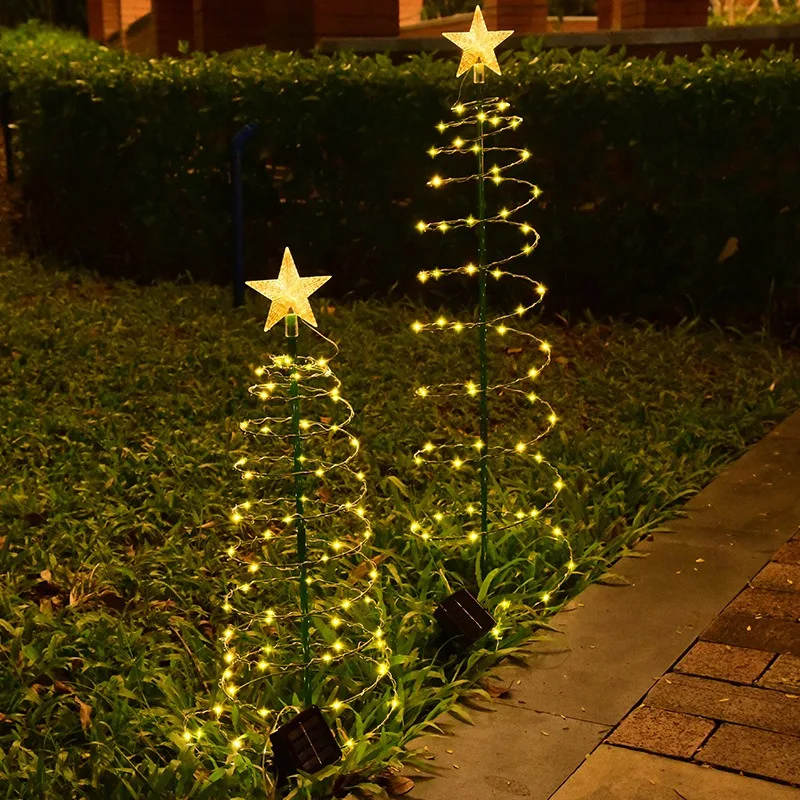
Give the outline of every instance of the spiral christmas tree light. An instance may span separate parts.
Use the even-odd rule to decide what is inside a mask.
[[[213,709],[218,718],[235,709],[258,735],[273,734],[302,711],[318,706],[344,749],[355,744],[349,728],[360,699],[374,689],[386,693],[385,715],[371,716],[374,729],[379,727],[397,705],[385,636],[377,566],[366,551],[372,532],[365,506],[366,478],[356,465],[360,443],[348,429],[354,414],[329,363],[339,348],[319,331],[307,297],[329,278],[301,278],[287,247],[278,279],[247,284],[272,300],[265,331],[285,319],[287,352],[273,356],[255,369],[256,382],[249,392],[266,407],[263,414],[239,424],[249,442],[248,453],[235,462],[250,497],[233,508],[231,518],[237,535],[226,551],[238,574],[222,605],[231,620],[222,635],[224,664],[220,684],[225,700]],[[327,358],[299,354],[301,326],[333,352]],[[247,734],[231,739],[235,750],[248,745]]]
[[[432,331],[441,336],[475,336],[477,373],[457,382],[418,386],[415,393],[422,399],[445,398],[449,408],[464,402],[463,417],[476,422],[470,435],[464,422],[454,437],[442,432],[421,446],[414,456],[419,466],[429,463],[457,472],[467,481],[464,490],[436,502],[434,510],[411,523],[411,531],[425,541],[479,548],[481,564],[486,565],[490,536],[536,519],[546,527],[545,534],[569,545],[560,528],[549,521],[549,510],[564,484],[559,472],[539,451],[538,444],[558,422],[552,406],[536,392],[536,379],[552,360],[550,343],[519,327],[517,322],[540,306],[547,289],[537,280],[512,270],[513,263],[533,253],[540,237],[524,215],[541,194],[538,187],[518,174],[531,155],[526,149],[504,144],[523,121],[511,112],[509,102],[485,94],[486,68],[500,75],[501,70],[493,49],[513,31],[488,31],[478,6],[469,32],[443,34],[464,50],[457,75],[471,72],[477,96],[474,100],[455,103],[453,121],[438,124],[438,131],[449,140],[428,150],[434,160],[444,156],[461,160],[451,177],[436,173],[428,183],[435,190],[462,183],[475,190],[476,212],[465,217],[416,223],[420,233],[448,234],[463,230],[476,237],[476,256],[470,263],[423,270],[417,276],[424,283],[461,275],[476,282],[477,315],[468,321],[441,317],[431,322],[414,322],[414,332]],[[512,402],[524,407],[527,415],[538,414],[541,423],[528,432],[490,430],[490,409],[499,402]],[[523,375],[500,383],[490,374],[490,348],[510,348],[527,360]],[[505,491],[497,468],[502,465],[514,470],[536,470],[538,491],[533,496]],[[489,295],[492,285],[511,279],[520,282],[519,303],[508,313],[490,314]],[[520,234],[516,249],[497,258],[489,257],[489,231],[502,228]],[[497,481],[497,502],[493,503],[492,482]],[[574,569],[570,549],[567,569]]]

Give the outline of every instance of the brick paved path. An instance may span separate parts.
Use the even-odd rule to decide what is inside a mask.
[[[710,765],[791,784],[800,784],[800,532],[774,555],[773,558],[702,634],[685,656],[652,688],[641,705],[628,715],[607,739],[607,743]]]

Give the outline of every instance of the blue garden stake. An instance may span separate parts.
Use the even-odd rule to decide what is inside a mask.
[[[231,144],[231,170],[233,190],[233,216],[234,238],[234,272],[233,281],[234,307],[244,306],[245,282],[244,243],[244,206],[242,176],[242,153],[245,146],[258,129],[258,123],[250,122],[243,127],[233,138]]]
[[[6,163],[6,176],[8,184],[14,182],[15,178],[15,174],[12,149],[11,118],[11,91],[3,91],[0,95],[0,125],[2,132],[4,143]]]

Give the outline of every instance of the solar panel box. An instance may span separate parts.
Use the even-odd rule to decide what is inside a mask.
[[[434,617],[438,623],[446,641],[463,645],[473,644],[495,627],[496,621],[484,606],[466,589],[460,589],[441,602],[434,612]]]
[[[293,718],[270,734],[274,760],[278,774],[284,776],[300,772],[313,773],[337,762],[342,757],[342,752],[333,733],[319,707],[312,705],[302,711]]]

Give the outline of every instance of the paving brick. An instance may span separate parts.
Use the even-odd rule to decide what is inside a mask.
[[[752,684],[765,670],[773,658],[773,654],[764,651],[708,642],[697,642],[674,669],[679,672],[745,684]]]
[[[757,444],[713,482],[684,506],[690,521],[731,535],[738,541],[746,541],[754,549],[760,539],[762,553],[773,552],[797,531],[800,514],[800,493],[798,489],[798,476],[800,472],[800,438],[778,440],[767,439]],[[758,534],[759,539],[753,539],[753,533]]]
[[[790,655],[781,655],[758,682],[758,685],[784,692],[800,694],[800,658]]]
[[[729,605],[727,610],[742,614],[796,621],[800,620],[800,593],[761,589],[747,588]]]
[[[800,783],[800,738],[734,725],[722,725],[718,731],[713,735],[697,756],[698,760],[710,764],[792,783]]]
[[[646,704],[661,709],[733,723],[800,737],[800,698],[790,699],[785,694],[761,688],[740,686],[717,681],[674,673],[670,673],[659,681],[646,697]]]
[[[779,549],[773,558],[773,561],[778,563],[800,565],[800,538],[794,538]]]
[[[776,653],[788,653],[800,656],[800,623],[779,619],[767,619],[726,610],[702,633],[701,640],[715,642]]]
[[[800,593],[800,565],[788,564],[769,563],[762,570],[751,582],[753,587]]]
[[[767,438],[770,439],[800,438],[800,413],[795,412],[771,431]]]
[[[715,724],[709,720],[646,706],[642,706],[633,711],[610,736],[607,741],[613,744],[623,745],[660,754],[690,759],[715,728]]]
[[[765,554],[751,552],[748,545],[722,548],[709,531],[697,531],[698,540],[707,544],[674,543],[669,536],[637,545],[637,553],[650,553],[648,558],[623,558],[614,568],[633,584],[622,589],[594,584],[581,595],[582,607],[556,615],[549,623],[559,633],[533,643],[528,666],[504,669],[504,680],[522,680],[512,697],[498,702],[614,726],[618,724],[652,686],[655,679],[671,667],[765,562]],[[756,545],[763,551],[763,540]]]
[[[598,747],[549,800],[800,800],[800,790],[774,781],[745,776],[732,771],[711,768],[707,765],[660,756],[633,749],[603,745]],[[505,791],[489,794],[481,787],[476,787],[468,796],[451,794],[449,800],[516,800],[524,796],[505,787]],[[549,796],[541,793],[525,796],[526,800],[544,800]],[[428,796],[423,787],[418,796],[412,792],[407,798]],[[419,784],[426,779],[414,774]]]

